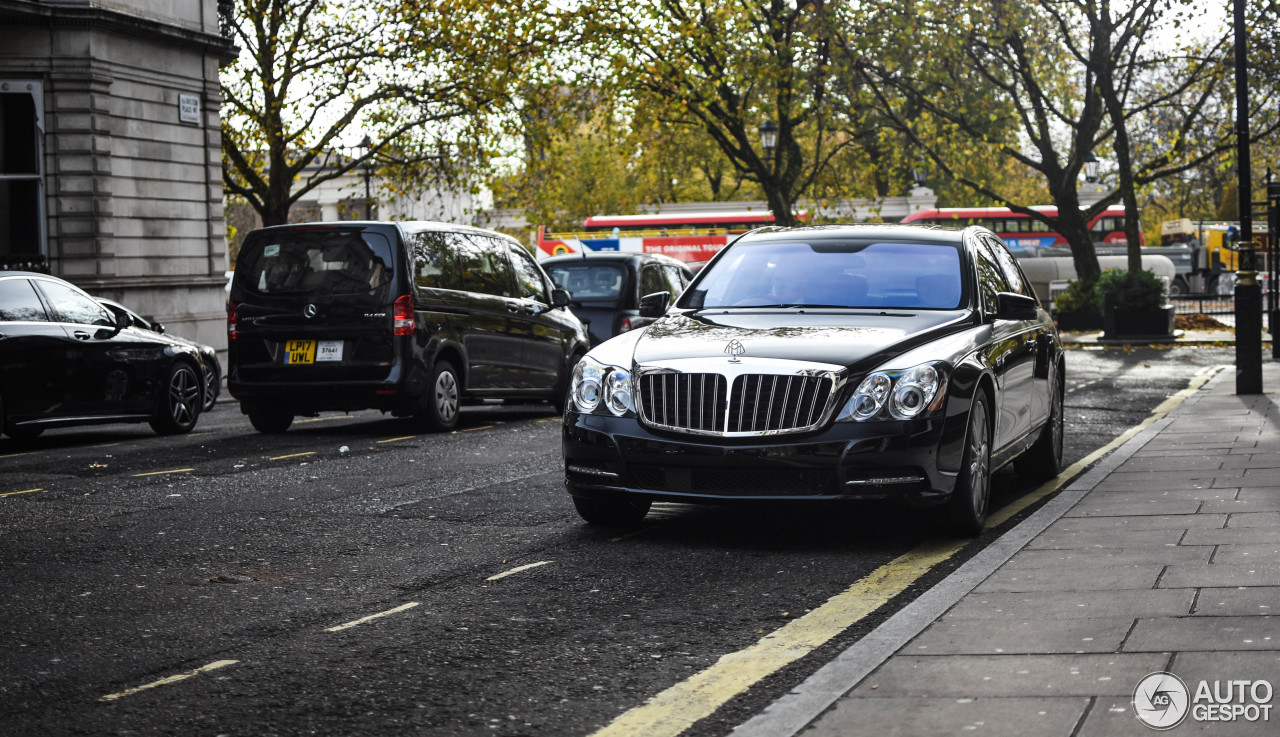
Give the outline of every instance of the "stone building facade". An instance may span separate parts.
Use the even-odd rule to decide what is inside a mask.
[[[0,0],[0,266],[39,268],[72,281],[90,293],[116,299],[164,323],[174,333],[224,348],[226,244],[222,202],[219,69],[237,52],[221,27],[219,0]]]

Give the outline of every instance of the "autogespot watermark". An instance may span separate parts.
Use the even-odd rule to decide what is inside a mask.
[[[1156,730],[1168,730],[1178,726],[1189,716],[1195,721],[1204,722],[1269,721],[1272,708],[1273,688],[1268,680],[1231,680],[1199,681],[1193,692],[1179,676],[1166,672],[1154,672],[1141,679],[1134,691],[1133,704],[1136,716],[1147,726]]]

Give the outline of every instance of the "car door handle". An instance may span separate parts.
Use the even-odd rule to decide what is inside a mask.
[[[506,305],[507,311],[511,313],[518,313],[520,308],[518,304],[514,302],[507,302]]]
[[[533,304],[523,304],[523,311],[527,314],[533,315],[538,313],[538,306]]]
[[[73,333],[75,338],[80,340],[84,340],[86,341],[90,339],[90,334],[86,332],[77,330]]]

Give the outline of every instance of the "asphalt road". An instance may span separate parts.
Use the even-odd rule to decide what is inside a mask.
[[[744,507],[657,505],[641,528],[625,532],[587,527],[577,517],[561,483],[558,420],[544,404],[465,409],[459,431],[434,436],[373,412],[300,421],[282,437],[257,435],[232,403],[221,402],[188,437],[158,438],[144,424],[56,430],[26,444],[0,439],[0,731],[7,735],[116,734],[159,735],[587,735],[611,724],[621,714],[761,639],[937,533],[918,513],[889,504]],[[1183,348],[1163,350],[1073,350],[1068,356],[1067,461],[1077,460],[1139,422],[1201,369],[1234,362],[1233,349]],[[996,529],[810,654],[758,681],[684,733],[722,736],[792,687],[995,536]],[[995,478],[995,505],[1014,503],[1034,488],[1009,470]]]

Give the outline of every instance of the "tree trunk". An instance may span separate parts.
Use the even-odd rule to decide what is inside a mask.
[[[1114,151],[1117,159],[1120,191],[1125,211],[1125,230],[1127,249],[1127,272],[1133,279],[1142,271],[1141,236],[1139,210],[1134,186],[1131,147],[1124,110],[1116,90],[1112,67],[1108,64],[1098,64],[1094,70],[1097,79],[1099,92],[1105,104],[1108,116],[1115,131]],[[1110,35],[1113,25],[1104,5],[1103,14],[1095,23],[1094,37],[1099,44],[1106,44],[1107,57],[1110,58]]]
[[[1071,248],[1077,279],[1088,285],[1096,284],[1101,272],[1093,238],[1088,226],[1088,222],[1080,208],[1074,181],[1062,183],[1056,190],[1057,194],[1054,198],[1058,211],[1056,230],[1063,235]]]

